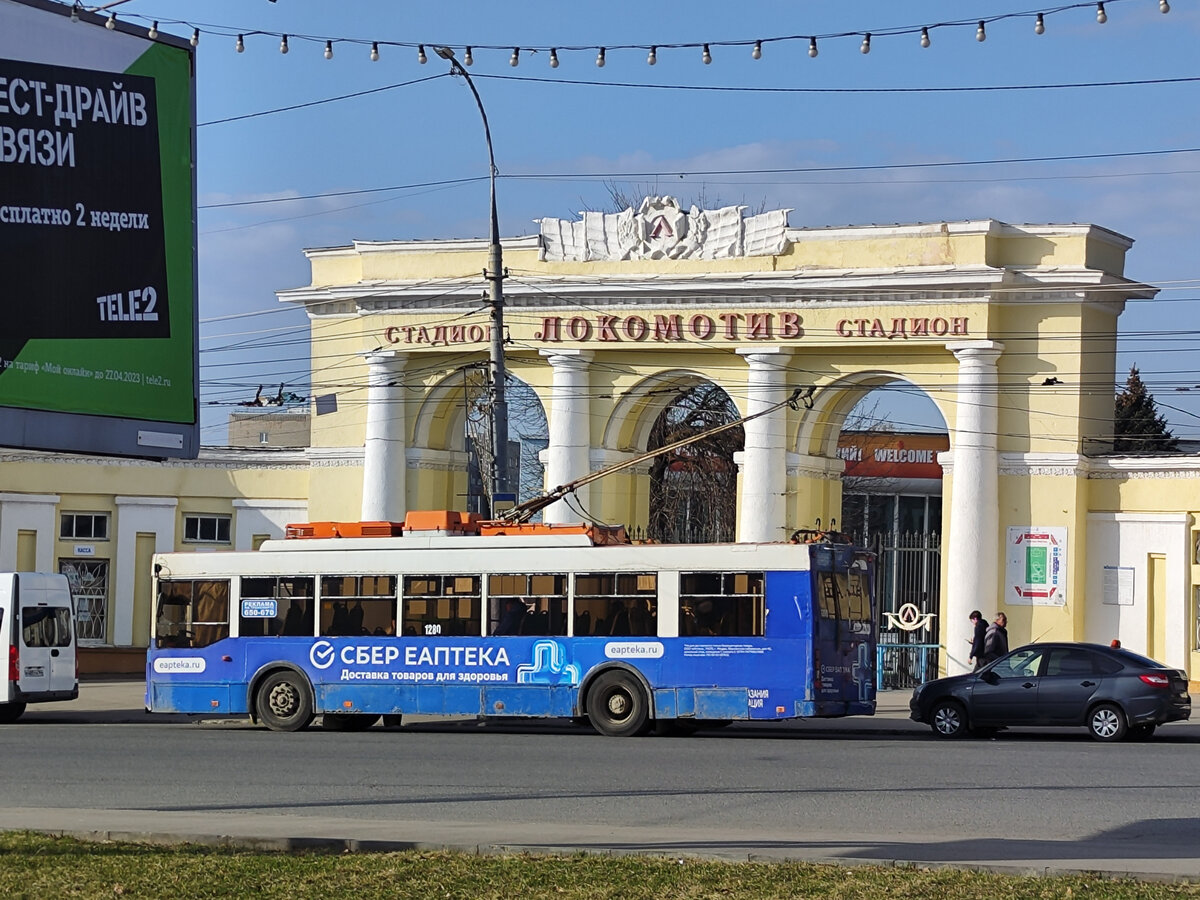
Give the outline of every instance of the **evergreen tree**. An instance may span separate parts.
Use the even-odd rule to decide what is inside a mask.
[[[1136,364],[1131,369],[1124,389],[1116,395],[1115,410],[1114,449],[1118,451],[1149,452],[1175,450],[1178,442],[1167,427],[1166,418],[1158,413],[1154,399],[1141,379]]]

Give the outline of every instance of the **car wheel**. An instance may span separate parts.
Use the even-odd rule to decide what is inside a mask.
[[[292,732],[304,729],[311,723],[313,716],[311,693],[306,679],[297,673],[285,670],[272,673],[263,680],[256,693],[258,717],[272,731]]]
[[[0,704],[0,723],[6,724],[15,722],[22,716],[26,709],[26,703],[22,702],[12,702],[8,703]]]
[[[587,699],[588,717],[594,729],[602,735],[617,737],[638,735],[649,724],[647,699],[644,692],[632,677],[621,672],[612,671],[602,674],[589,691]]]
[[[1140,725],[1130,726],[1128,732],[1128,737],[1133,740],[1147,740],[1153,735],[1156,729],[1156,724],[1152,723],[1149,723]]]
[[[1088,727],[1089,733],[1094,740],[1105,742],[1111,742],[1118,741],[1124,738],[1128,729],[1127,722],[1124,714],[1120,708],[1112,704],[1101,704],[1091,711],[1088,718]]]
[[[959,738],[968,732],[965,710],[960,703],[950,700],[943,700],[935,703],[930,712],[930,725],[935,735],[941,738]]]

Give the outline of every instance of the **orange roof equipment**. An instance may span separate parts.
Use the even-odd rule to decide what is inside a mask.
[[[292,539],[340,538],[363,537],[380,537],[399,536],[402,532],[402,524],[388,521],[353,522],[340,522],[325,521],[319,522],[288,524],[285,530],[285,538]]]
[[[285,536],[289,539],[345,538],[364,537],[397,537],[405,534],[472,535],[499,537],[510,535],[587,535],[594,545],[630,544],[630,540],[624,526],[611,526],[587,523],[554,524],[482,519],[477,513],[448,510],[408,511],[403,523],[386,521],[364,522],[318,522],[291,524],[286,526]]]

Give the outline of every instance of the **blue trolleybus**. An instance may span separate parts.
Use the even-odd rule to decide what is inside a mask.
[[[320,715],[324,728],[347,730],[400,722],[402,715],[571,718],[588,721],[601,734],[624,737],[659,730],[687,731],[742,720],[761,721],[874,713],[876,643],[872,556],[865,550],[818,536],[812,542],[688,545],[629,544],[621,534],[593,526],[505,525],[475,522],[467,513],[412,513],[403,525],[376,523],[290,525],[288,539],[269,541],[253,552],[158,554],[154,561],[156,610],[147,664],[146,708],[152,712],[249,716],[276,731],[299,731]]]

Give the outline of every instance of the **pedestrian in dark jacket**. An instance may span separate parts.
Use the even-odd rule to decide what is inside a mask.
[[[984,640],[984,655],[985,665],[1009,653],[1009,647],[1006,627],[1007,621],[1006,615],[1001,612],[996,617],[992,624],[987,627]]]
[[[988,626],[979,610],[973,610],[969,617],[973,627],[973,636],[970,642],[971,646],[969,659],[974,665],[976,671],[984,665],[985,639]]]

